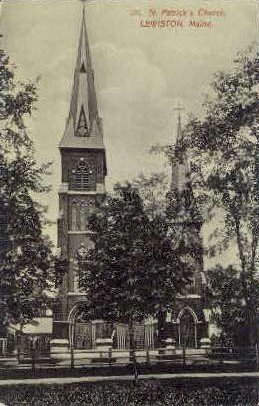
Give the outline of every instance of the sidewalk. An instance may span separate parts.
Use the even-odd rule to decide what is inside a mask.
[[[95,382],[118,381],[129,381],[134,379],[133,375],[127,375],[123,376],[100,376],[68,377],[40,378],[16,379],[12,379],[0,380],[0,386],[19,385],[40,385],[63,384],[79,383],[90,382]],[[232,372],[228,373],[222,372],[224,373],[188,373],[166,374],[155,374],[139,375],[138,380],[158,379],[191,379],[228,378],[257,378],[259,381],[259,372]]]

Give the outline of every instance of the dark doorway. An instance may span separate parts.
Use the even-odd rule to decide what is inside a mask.
[[[196,340],[196,326],[193,315],[192,315],[190,311],[186,310],[182,315],[180,318],[179,339],[179,343],[181,347],[190,348],[195,348],[197,347]]]

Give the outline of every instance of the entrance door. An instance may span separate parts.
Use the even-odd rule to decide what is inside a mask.
[[[103,321],[97,323],[95,322],[83,322],[79,321],[75,323],[74,336],[74,343],[76,349],[92,349],[96,348],[96,340],[103,338],[111,337],[112,333],[112,327],[111,323]]]
[[[195,325],[194,319],[191,313],[187,310],[182,315],[180,319],[179,338],[179,343],[181,347],[190,348],[196,348],[196,323]]]
[[[148,349],[153,349],[155,346],[155,324],[150,324],[146,325],[143,323],[134,323],[134,333],[135,349],[139,350]],[[119,350],[129,349],[130,344],[129,329],[128,324],[117,324],[116,327],[114,341],[114,348],[121,349]]]
[[[74,340],[75,348],[78,349],[91,349],[92,347],[92,327],[91,323],[81,322],[77,322],[75,323],[74,336]]]
[[[110,338],[112,334],[113,330],[113,328],[112,324],[108,322],[103,321],[101,322],[95,323],[95,339]]]

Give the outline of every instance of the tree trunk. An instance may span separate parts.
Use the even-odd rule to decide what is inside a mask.
[[[35,373],[36,365],[36,342],[34,339],[31,343],[31,360],[32,372]]]
[[[129,324],[129,335],[130,341],[129,360],[130,362],[133,366],[133,373],[135,381],[138,379],[138,370],[136,360],[135,344],[134,331],[134,326],[133,319],[134,318],[130,317]]]
[[[166,337],[164,337],[165,319],[165,313],[161,311],[160,311],[157,316],[158,324],[157,323],[158,337],[158,346],[161,347],[162,345],[162,340]]]
[[[256,130],[256,137],[257,141],[256,145],[255,166],[256,189],[255,192],[256,198],[255,205],[256,209],[254,213],[253,221],[252,234],[252,246],[251,265],[251,269],[252,271],[256,271],[255,266],[256,253],[257,251],[259,239],[258,230],[259,232],[258,223],[258,218],[259,212],[258,214],[259,200],[259,134]]]
[[[183,366],[186,366],[186,346],[185,339],[182,347],[182,354]]]
[[[15,345],[17,349],[17,359],[18,365],[20,364],[21,360],[21,338],[20,333],[17,333],[17,336],[15,338]]]
[[[238,251],[241,264],[241,269],[240,278],[242,286],[244,297],[246,303],[248,314],[249,336],[250,344],[253,345],[257,340],[256,315],[256,311],[255,304],[252,297],[249,293],[247,283],[247,279],[249,276],[246,262],[241,239],[240,224],[240,220],[236,214],[237,213],[233,213],[235,223]]]
[[[130,348],[130,357],[129,359],[131,363],[135,363],[136,362],[135,347],[134,330],[134,326],[132,318],[130,318],[129,323],[129,330]]]
[[[252,245],[251,260],[250,267],[252,272],[256,271],[255,270],[255,263],[256,255],[258,244],[258,228],[257,223],[254,222],[252,229]]]

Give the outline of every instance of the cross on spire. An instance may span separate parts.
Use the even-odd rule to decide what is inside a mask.
[[[88,3],[91,1],[89,0],[80,0],[81,4],[82,2],[83,8],[83,17],[85,17],[85,11],[86,7],[85,7],[87,2]]]

